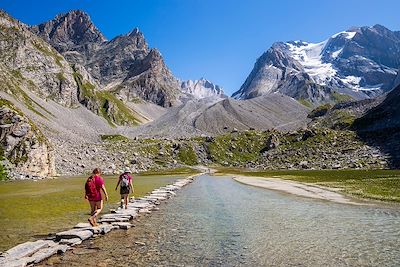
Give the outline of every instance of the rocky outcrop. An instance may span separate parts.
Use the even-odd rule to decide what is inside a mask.
[[[309,43],[301,41],[280,42],[275,44],[258,59],[252,71],[240,89],[232,96],[239,99],[245,99],[276,92],[280,92],[312,105],[317,105],[328,102],[332,103],[341,102],[352,99],[362,99],[377,96],[391,89],[396,76],[396,72],[400,65],[400,32],[391,31],[380,25],[376,25],[372,27],[360,27],[341,32],[320,43]]]
[[[1,32],[0,37],[0,90],[4,91],[22,101],[33,109],[34,104],[26,92],[27,91],[32,92],[43,98],[51,100],[68,107],[76,106],[78,103],[76,91],[77,90],[73,75],[73,71],[67,61],[53,48],[47,43],[32,33],[26,25],[12,18],[4,12],[0,10],[0,28]],[[37,112],[43,113],[44,111],[37,110]]]
[[[142,99],[164,107],[168,107],[174,105],[179,94],[179,84],[165,64],[159,51],[155,49],[149,49],[143,34],[136,28],[127,34],[118,36],[108,42],[101,33],[94,25],[87,14],[81,11],[73,11],[58,16],[54,19],[31,28],[36,33],[58,50],[70,63],[82,65],[100,85],[115,96],[131,101]]]
[[[53,151],[49,143],[40,130],[13,105],[5,99],[0,99],[0,144],[2,153],[5,159],[3,164],[9,171],[9,178],[15,179],[34,178],[41,178],[49,176],[53,176],[56,174],[54,164]]]

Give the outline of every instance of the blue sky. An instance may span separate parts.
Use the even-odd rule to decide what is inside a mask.
[[[230,94],[239,89],[254,65],[256,59],[276,41],[299,40],[318,42],[337,32],[342,31],[354,26],[381,24],[392,30],[400,30],[398,11],[400,10],[400,0],[390,0],[371,1],[365,0],[341,0],[331,1],[313,0],[293,1],[287,0],[273,1],[261,0],[225,1],[219,0],[133,0],[127,1],[91,0],[1,0],[0,7],[18,19],[28,24],[36,24],[53,18],[56,14],[75,9],[82,9],[89,14],[96,25],[108,39],[127,32],[138,26],[144,34],[150,46],[160,50],[167,64],[176,77],[183,79],[196,79],[204,77],[224,87],[226,92]]]

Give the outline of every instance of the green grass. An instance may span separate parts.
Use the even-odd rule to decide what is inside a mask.
[[[144,176],[163,175],[190,175],[199,173],[199,171],[198,170],[186,167],[179,167],[181,168],[169,169],[168,169],[160,171],[150,171],[142,172],[141,171],[140,176]]]
[[[314,118],[323,116],[330,110],[332,106],[329,104],[325,104],[321,105],[311,111],[308,116],[310,118]]]
[[[115,126],[115,124],[122,125],[136,125],[140,124],[140,122],[133,110],[129,108],[120,100],[116,96],[109,92],[103,91],[101,92],[96,92],[96,96],[100,102],[100,111],[103,117],[107,120],[110,125]],[[113,105],[114,109],[112,113],[106,111],[106,105]]]
[[[248,162],[256,161],[260,156],[260,152],[265,146],[265,141],[268,134],[252,131],[247,132],[242,132],[238,133],[221,135],[216,137],[213,142],[208,144],[208,150],[212,159],[216,163],[223,165],[228,165],[232,164],[235,165]]]
[[[309,108],[313,108],[313,104],[308,100],[302,98],[298,100],[299,103]]]
[[[0,250],[5,250],[19,243],[31,240],[35,240],[40,236],[46,236],[50,233],[54,233],[65,229],[69,229],[79,222],[86,222],[89,210],[89,206],[87,202],[84,198],[84,184],[87,177],[74,177],[72,178],[62,178],[51,180],[29,181],[0,182],[0,222],[2,233],[0,236]],[[133,182],[135,190],[134,196],[138,197],[142,196],[156,188],[172,183],[182,175],[150,176],[137,175],[133,174]],[[103,213],[116,206],[119,201],[119,192],[114,190],[117,182],[117,176],[111,176],[109,177],[104,177],[106,187],[108,191],[110,199],[106,204]]]
[[[307,183],[312,183],[334,188],[338,188],[343,192],[356,197],[379,200],[388,201],[400,202],[400,170],[295,170],[291,171],[287,170],[279,171],[251,171],[243,169],[231,168],[219,168],[217,172],[221,174],[225,173],[238,174],[249,176],[272,177],[277,177],[290,180]]]
[[[332,124],[332,128],[335,129],[347,129],[351,127],[354,122],[355,118],[355,116],[343,110],[334,110],[331,115]]]
[[[125,137],[126,136],[115,134],[117,135],[100,135],[101,140],[104,141],[118,142],[121,141],[129,141],[129,138]]]
[[[337,103],[339,103],[346,102],[354,100],[352,97],[346,94],[342,94],[335,91],[334,90],[332,94],[333,100]]]
[[[0,147],[0,181],[3,181],[8,179],[7,172],[2,163],[2,160],[4,160],[4,152],[1,146]]]
[[[198,164],[198,160],[195,152],[193,148],[190,144],[186,144],[188,145],[182,145],[178,152],[178,157],[181,162],[187,165],[193,166],[194,165]]]

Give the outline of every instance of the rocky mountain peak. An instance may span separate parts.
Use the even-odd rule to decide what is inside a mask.
[[[80,10],[74,10],[67,13],[57,15],[54,19],[41,24],[31,27],[32,31],[50,43],[60,52],[67,51],[76,46],[81,46],[90,43],[101,43],[107,40],[104,36],[97,28],[91,20],[88,14]]]
[[[190,95],[196,99],[200,99],[210,97],[225,98],[224,92],[222,87],[211,82],[203,77],[198,80],[192,80],[182,81],[181,84],[181,91],[185,93]]]
[[[141,33],[138,27],[136,27],[126,35],[130,36],[134,36],[138,34],[142,34]]]
[[[256,62],[252,71],[240,89],[232,97],[244,99],[277,92],[283,93],[302,101],[308,105],[318,105],[325,102],[334,102],[352,99],[362,99],[377,96],[391,89],[400,65],[400,33],[390,30],[381,25],[376,25],[372,27],[355,27],[335,34],[323,41],[316,43],[300,41],[278,42],[273,44]]]

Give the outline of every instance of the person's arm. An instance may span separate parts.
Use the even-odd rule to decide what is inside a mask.
[[[118,179],[117,185],[116,185],[115,189],[116,191],[120,183],[121,179]]]
[[[134,189],[132,181],[133,179],[130,180],[130,186],[133,194],[134,190]]]
[[[104,183],[101,188],[105,196],[105,200],[108,201],[108,196]]]
[[[88,199],[87,191],[87,187],[85,183],[85,194],[84,198],[87,199]]]

